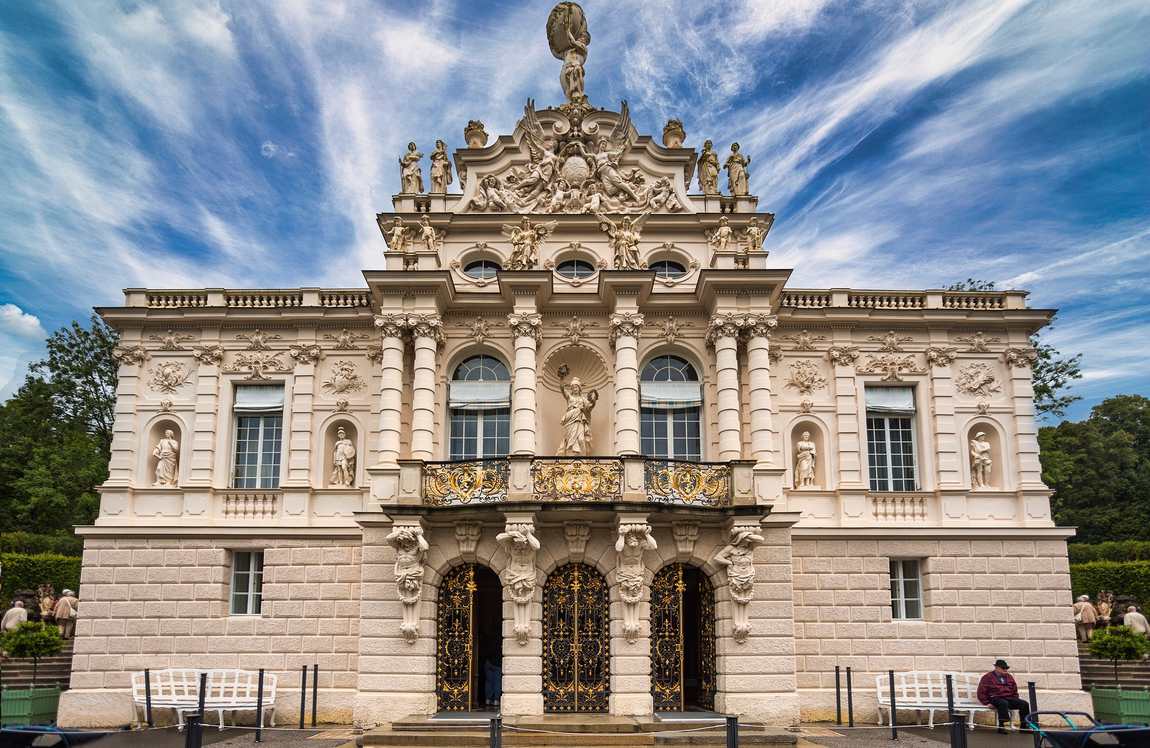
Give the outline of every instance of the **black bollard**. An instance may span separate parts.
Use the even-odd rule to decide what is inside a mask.
[[[966,716],[957,714],[953,716],[950,735],[950,748],[966,748]]]
[[[305,664],[301,668],[300,694],[299,727],[302,731],[305,727],[306,699],[307,695],[307,688],[308,670]]]
[[[198,709],[201,725],[205,712],[205,707],[208,675],[205,671],[200,673],[198,700]]]
[[[852,677],[852,668],[847,665],[846,672],[847,704],[848,718],[848,727],[854,727],[853,702]]]
[[[888,670],[888,678],[890,698],[890,711],[891,733],[891,740],[898,740],[897,723],[897,703],[895,689],[895,676],[893,670]]]
[[[738,716],[726,716],[726,748],[738,748],[739,738],[739,734]]]
[[[842,725],[842,708],[841,685],[841,668],[837,664],[835,667],[835,694],[836,716],[836,725]]]
[[[313,664],[312,679],[312,699],[311,722],[311,727],[316,729],[317,725],[318,688],[318,663]]]
[[[150,729],[155,726],[153,718],[150,679],[150,669],[146,668],[144,672],[145,698],[145,713],[146,723]]]
[[[489,720],[489,748],[499,748],[500,736],[498,721],[498,717],[491,717]]]
[[[1028,689],[1029,709],[1032,714],[1038,711],[1036,685],[1035,681],[1028,681]],[[1040,733],[1036,730],[1033,734],[1033,738],[1034,748],[1041,748],[1041,738]],[[1025,729],[1029,726],[1025,719],[1021,727]]]
[[[202,713],[200,714],[188,714],[186,720],[185,748],[201,748],[202,744]]]
[[[264,693],[264,679],[265,671],[261,667],[258,672],[257,701],[255,742],[262,742],[262,723],[264,715],[263,705]]]

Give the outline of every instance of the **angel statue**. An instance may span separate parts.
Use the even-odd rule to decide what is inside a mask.
[[[525,107],[523,120],[520,122],[524,132],[523,140],[527,145],[531,162],[525,175],[520,178],[514,188],[522,202],[533,200],[554,182],[559,166],[559,159],[553,148],[547,141],[534,109],[534,102],[529,99]]]
[[[524,217],[519,224],[506,224],[502,226],[502,233],[510,240],[512,247],[512,253],[506,269],[511,270],[529,270],[535,268],[538,260],[538,251],[542,243],[557,225],[557,221],[533,224],[528,217]]]
[[[423,193],[422,173],[420,164],[422,157],[422,153],[418,151],[416,143],[410,141],[407,146],[407,152],[398,160],[401,167],[401,192],[414,194]]]
[[[592,389],[585,393],[581,381],[575,376],[569,383],[562,383],[560,389],[566,400],[566,409],[561,421],[564,436],[558,452],[560,456],[584,456],[590,454],[591,444],[591,413],[598,400],[598,393]]]
[[[699,186],[705,195],[719,195],[718,180],[720,169],[719,158],[713,147],[713,142],[709,139],[704,142],[702,151],[697,161],[698,177]]]
[[[740,153],[740,144],[736,142],[731,145],[731,152],[727,159],[725,166],[728,172],[728,188],[732,196],[744,196],[749,194],[749,175],[747,169],[750,162],[750,158]]]
[[[639,257],[638,246],[641,239],[641,226],[651,212],[647,211],[636,217],[624,216],[618,225],[603,214],[596,214],[600,221],[600,227],[607,232],[614,253],[613,268],[619,269],[642,270],[644,266]]]
[[[431,165],[430,170],[431,192],[439,194],[447,192],[447,186],[452,183],[452,168],[450,159],[444,140],[436,140],[435,149],[430,157]]]
[[[593,158],[595,170],[607,196],[613,196],[618,193],[625,193],[632,201],[639,202],[640,198],[632,186],[627,182],[619,171],[619,160],[627,147],[627,132],[630,126],[628,107],[624,101],[622,111],[622,120],[614,132],[610,141],[605,135],[598,138],[598,150]]]
[[[385,241],[389,249],[393,252],[402,253],[406,250],[410,229],[404,225],[402,219],[397,215],[393,220],[390,226],[384,229],[384,235]]]
[[[419,226],[420,238],[427,252],[437,252],[442,235],[430,224],[429,218],[426,214],[421,217]]]
[[[561,85],[569,103],[579,105],[586,105],[586,96],[584,90],[584,65],[586,60],[590,38],[585,15],[581,7],[575,2],[560,2],[552,10],[548,17],[546,30],[549,44],[552,54],[563,62],[560,77]]]
[[[729,225],[729,221],[727,216],[721,216],[719,220],[719,226],[708,236],[708,244],[714,251],[719,252],[726,251],[731,240],[734,234],[734,230]]]

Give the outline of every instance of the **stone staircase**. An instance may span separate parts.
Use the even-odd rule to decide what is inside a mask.
[[[1150,659],[1137,662],[1120,662],[1118,666],[1118,681],[1115,683],[1114,667],[1111,661],[1094,657],[1090,654],[1086,644],[1079,642],[1079,658],[1083,687],[1088,690],[1094,686],[1105,687],[1119,686],[1123,688],[1140,689],[1150,688]]]
[[[37,687],[50,686],[68,687],[71,673],[74,639],[66,640],[65,647],[59,655],[41,658],[36,669],[36,683]],[[0,684],[5,689],[26,689],[32,686],[33,661],[27,658],[21,659],[2,657],[0,661]]]
[[[721,728],[699,731],[707,722],[667,722],[650,719],[618,717],[590,714],[570,714],[504,720],[503,745],[525,748],[548,746],[685,746],[725,746],[725,731]],[[489,726],[484,720],[436,719],[410,717],[370,731],[362,736],[362,746],[450,746],[454,748],[486,748],[489,744]],[[798,735],[783,729],[751,724],[740,725],[739,745],[797,745]]]

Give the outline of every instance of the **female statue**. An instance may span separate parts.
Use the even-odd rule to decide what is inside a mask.
[[[810,438],[810,431],[804,431],[796,445],[795,488],[815,487],[815,473],[816,445]]]
[[[447,193],[447,186],[452,183],[452,168],[449,156],[444,141],[437,139],[435,149],[430,157],[431,165],[430,173],[431,183],[431,193]]]
[[[164,437],[159,440],[152,452],[152,456],[157,459],[153,486],[160,487],[176,487],[178,482],[178,464],[179,444],[172,429],[165,429]]]
[[[599,396],[594,390],[584,393],[581,381],[576,377],[571,380],[569,384],[561,384],[561,391],[566,400],[566,410],[561,420],[564,437],[558,453],[562,456],[582,456],[590,453],[591,443],[591,413]]]
[[[713,147],[713,142],[709,139],[704,142],[703,149],[697,162],[699,186],[705,195],[719,195],[718,182],[720,168],[718,156]]]
[[[740,153],[740,144],[736,142],[731,145],[731,152],[725,164],[728,174],[728,188],[732,196],[741,196],[749,194],[749,175],[747,169],[750,162],[750,158]]]
[[[422,153],[418,151],[416,143],[408,142],[407,151],[399,160],[401,168],[401,192],[414,194],[423,193],[422,173],[420,164],[422,157]]]

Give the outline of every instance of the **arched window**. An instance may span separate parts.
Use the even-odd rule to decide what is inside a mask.
[[[651,359],[643,369],[640,379],[641,409],[641,448],[644,455],[668,459],[701,460],[701,388],[696,371],[690,363],[677,356],[663,355]]]
[[[671,280],[683,277],[687,273],[686,269],[681,263],[671,260],[661,260],[649,264],[649,270],[655,271],[656,277],[665,280]]]
[[[450,430],[449,457],[454,460],[473,459],[505,456],[509,452],[510,434],[510,374],[505,364],[492,356],[478,355],[465,360],[455,369],[449,389]]]
[[[573,259],[560,262],[556,267],[556,273],[565,278],[572,279],[582,279],[590,277],[595,274],[596,270],[592,264],[584,260]]]
[[[486,280],[495,278],[497,274],[502,268],[497,262],[490,260],[477,260],[466,265],[463,271],[465,275],[478,280]]]

